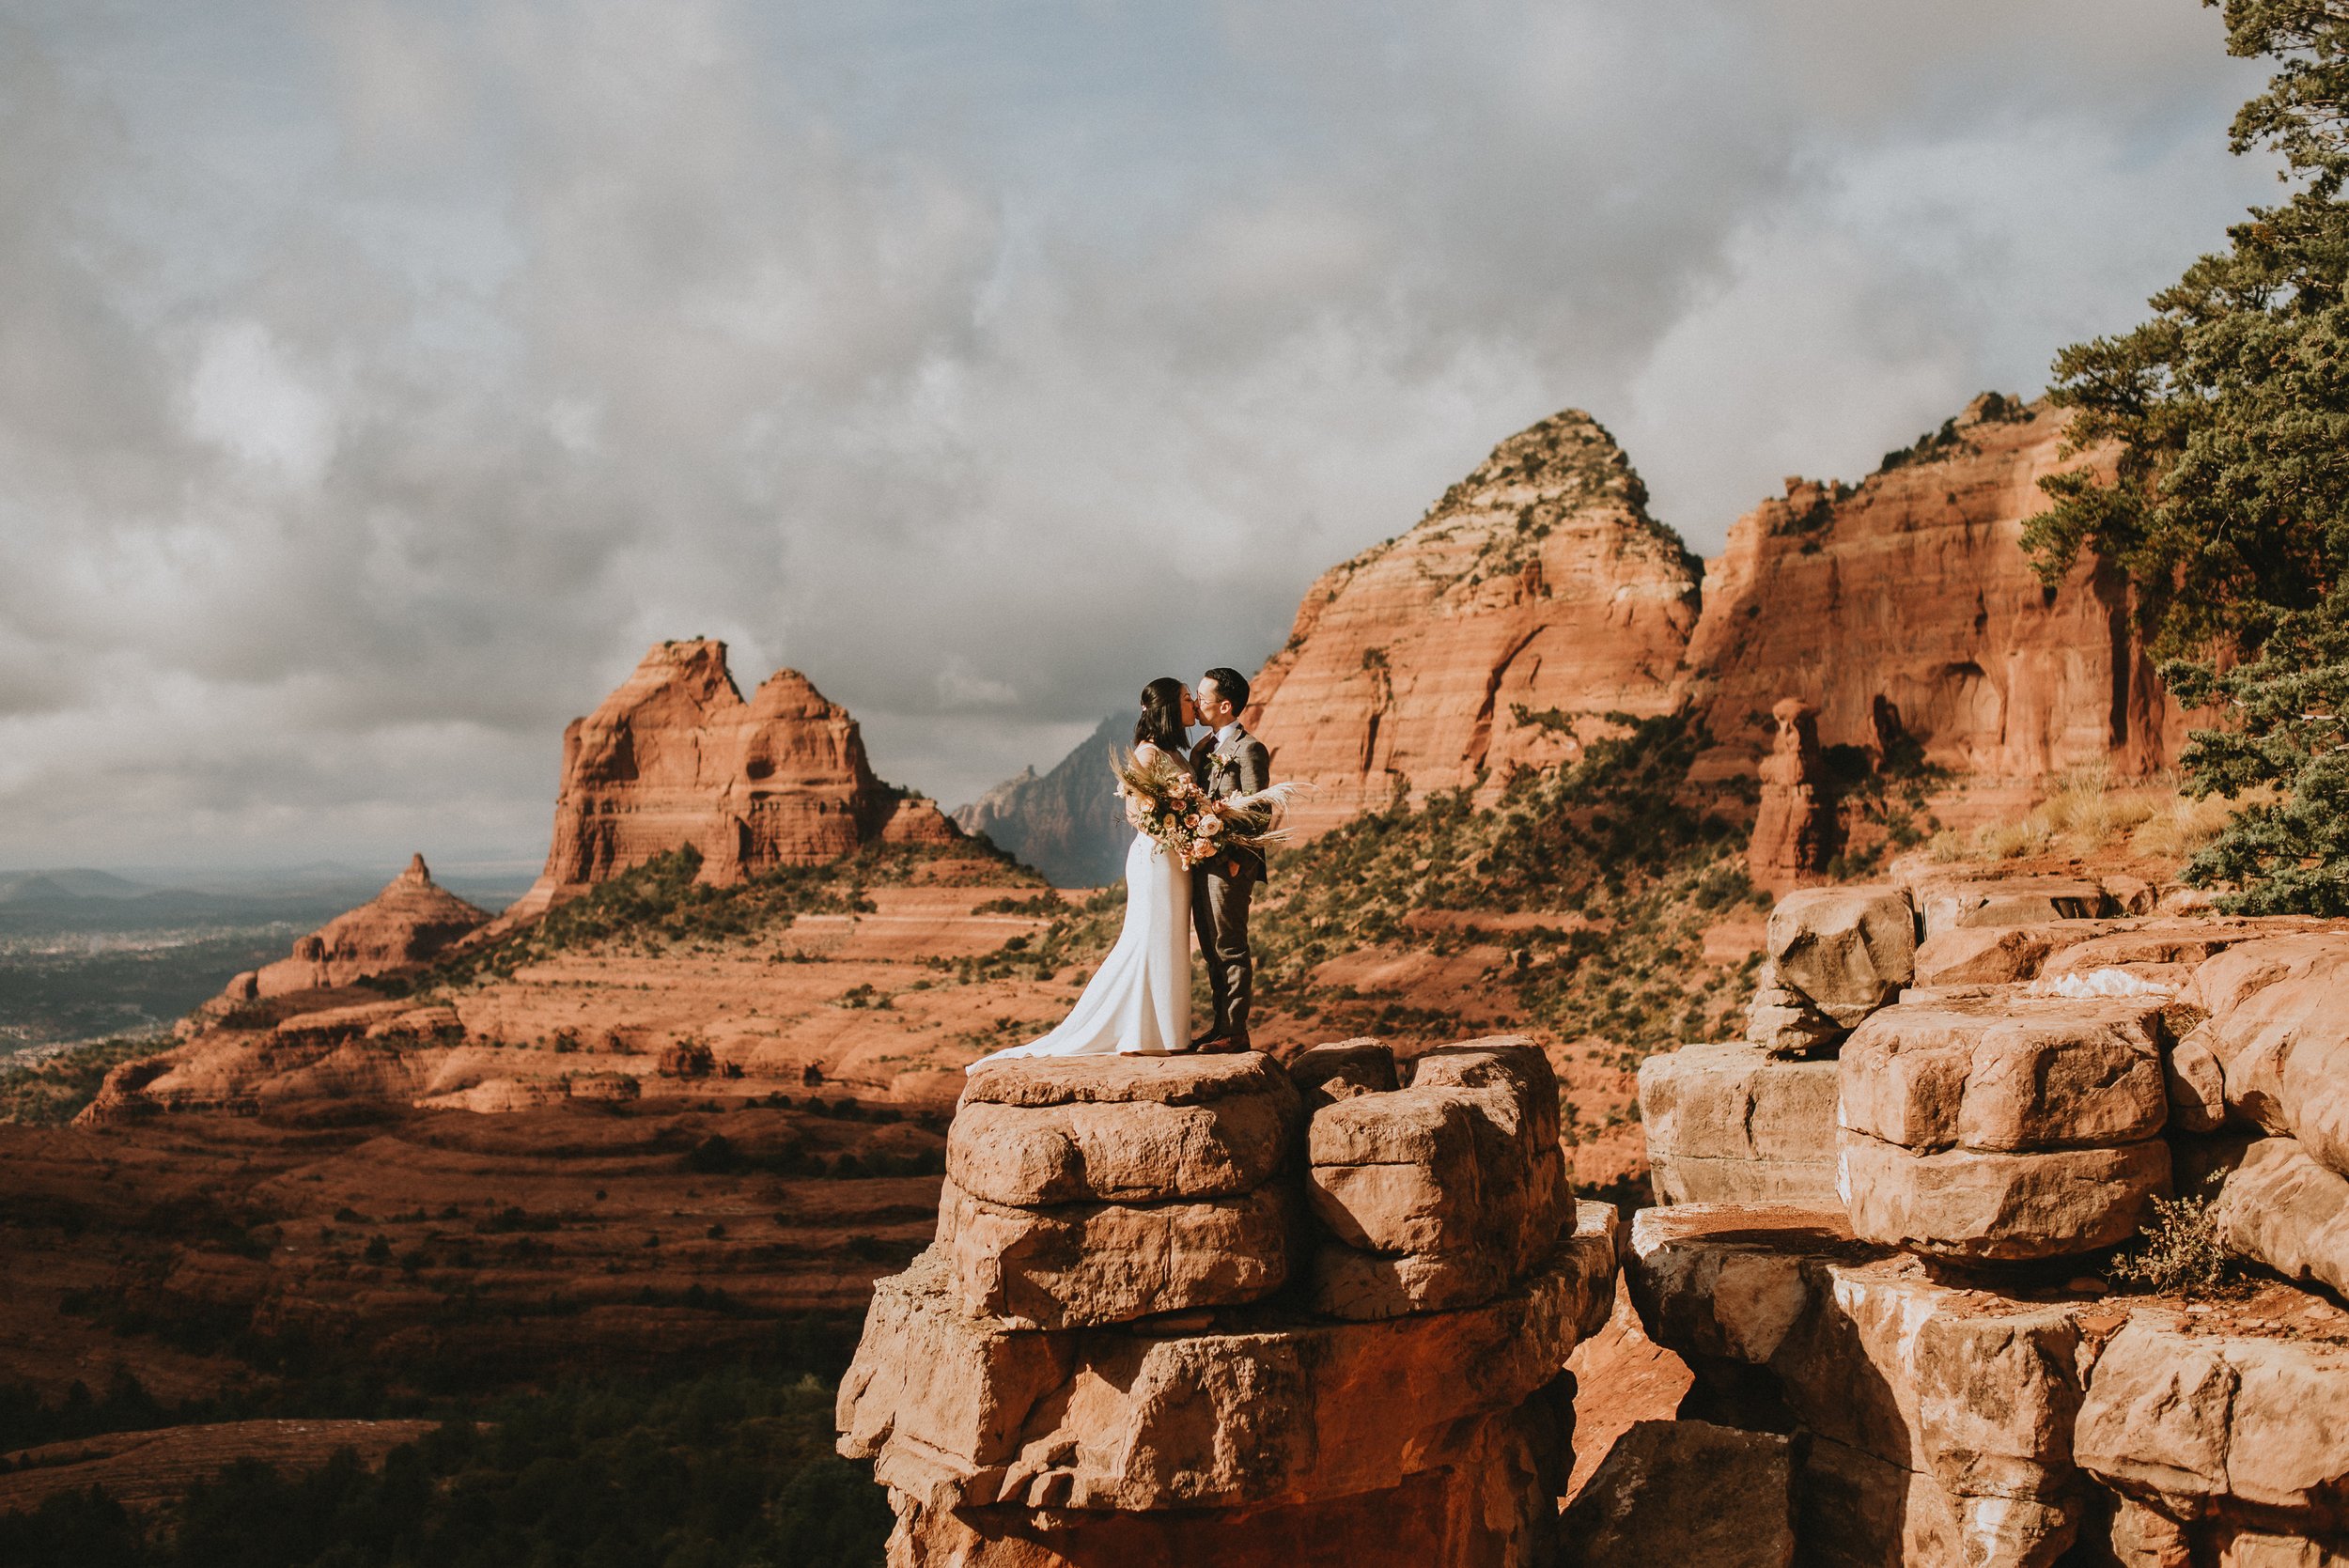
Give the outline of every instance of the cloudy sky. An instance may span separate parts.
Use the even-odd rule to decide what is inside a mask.
[[[316,857],[530,861],[543,853],[561,732],[664,636],[724,636],[743,686],[788,662],[860,716],[879,771],[956,803],[1030,761],[1047,766],[1153,675],[1262,659],[1319,569],[1403,528],[1501,437],[1561,407],[1589,408],[1625,442],[1664,518],[1703,551],[1786,473],[1855,476],[1984,387],[2036,393],[2059,344],[2119,326],[2273,181],[2269,165],[2225,154],[2225,121],[2263,73],[2222,55],[2217,16],[2189,0],[0,0],[0,865],[276,864]]]

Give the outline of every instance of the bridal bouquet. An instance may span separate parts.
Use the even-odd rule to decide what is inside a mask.
[[[1232,806],[1210,800],[1183,765],[1162,753],[1145,765],[1129,754],[1120,755],[1112,766],[1122,793],[1137,804],[1140,830],[1167,849],[1185,866],[1194,866],[1231,847],[1263,848],[1288,837],[1275,823],[1287,799],[1289,785],[1278,785],[1251,800],[1241,814],[1232,814]]]

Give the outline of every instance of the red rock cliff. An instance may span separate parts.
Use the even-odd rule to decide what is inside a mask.
[[[1699,565],[1675,536],[1646,516],[1644,488],[1615,442],[1588,414],[1569,410],[1508,439],[1408,532],[1325,573],[1306,594],[1287,645],[1266,665],[1255,685],[1250,725],[1274,752],[1276,775],[1315,784],[1292,815],[1300,829],[1315,832],[1393,798],[1486,782],[1495,792],[1514,766],[1545,766],[1575,756],[1609,710],[1649,715],[1671,707],[1673,683],[1698,609]]]
[[[2173,760],[2186,728],[2131,631],[2125,584],[2112,567],[2085,560],[2055,589],[2043,588],[2020,546],[2023,521],[2045,506],[2040,476],[2101,456],[2062,457],[2062,414],[1984,396],[1937,434],[1855,488],[1798,480],[1735,523],[1722,556],[1699,567],[1671,531],[1647,517],[1641,481],[1607,433],[1585,414],[1568,411],[1509,439],[1408,532],[1327,572],[1305,595],[1287,644],[1260,674],[1251,724],[1273,750],[1274,775],[1317,785],[1294,818],[1310,834],[1393,799],[1485,781],[1496,792],[1512,768],[1570,760],[1610,710],[1646,716],[1691,701],[1715,737],[1701,774],[1752,775],[1773,742],[1772,708],[1791,697],[1816,708],[1819,743],[1880,747],[1897,733],[1920,742],[1926,759],[1964,775],[2019,781],[2091,762],[2139,776]]]
[[[839,858],[872,841],[947,842],[958,835],[930,802],[889,788],[870,770],[856,721],[795,670],[777,671],[745,701],[729,675],[723,643],[707,639],[657,644],[629,678],[592,713],[568,726],[551,852],[539,881],[511,913],[533,914],[567,893],[604,880],[663,853],[692,845],[702,856],[701,880],[727,884],[783,864],[814,863]]]
[[[2125,583],[2115,567],[2086,559],[2053,591],[2042,586],[2020,545],[2024,521],[2046,505],[2036,481],[2048,473],[2102,458],[2061,458],[2063,415],[2043,404],[2022,411],[1983,396],[1950,425],[1947,437],[1851,489],[1797,480],[1735,524],[1723,555],[1706,565],[1703,614],[1688,645],[1687,690],[1704,715],[1718,748],[1704,767],[1712,774],[1749,772],[1771,745],[1771,707],[1789,696],[1815,705],[1820,744],[1878,746],[1894,727],[1921,743],[1926,759],[1964,774],[2015,780],[2100,761],[2134,776],[2166,765],[2183,739],[2183,724],[2131,631]]]

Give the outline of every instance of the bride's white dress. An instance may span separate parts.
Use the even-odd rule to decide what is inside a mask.
[[[1190,999],[1190,871],[1154,840],[1138,832],[1126,862],[1127,908],[1121,934],[1066,1020],[1041,1039],[995,1052],[969,1065],[967,1072],[1009,1058],[1188,1051]]]

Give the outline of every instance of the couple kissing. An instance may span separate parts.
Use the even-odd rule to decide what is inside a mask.
[[[1114,784],[1136,835],[1126,858],[1127,909],[1119,938],[1064,1021],[1044,1037],[983,1057],[966,1071],[1012,1058],[1247,1051],[1253,975],[1248,927],[1252,889],[1267,877],[1266,847],[1283,836],[1277,824],[1293,786],[1270,784],[1268,751],[1240,723],[1249,697],[1249,681],[1235,670],[1220,666],[1207,671],[1191,689],[1172,676],[1152,680],[1143,691],[1131,751],[1113,763]],[[1204,1033],[1190,1034],[1190,945],[1194,930],[1208,973],[1214,1017]],[[1189,738],[1193,724],[1207,732],[1195,742]]]

